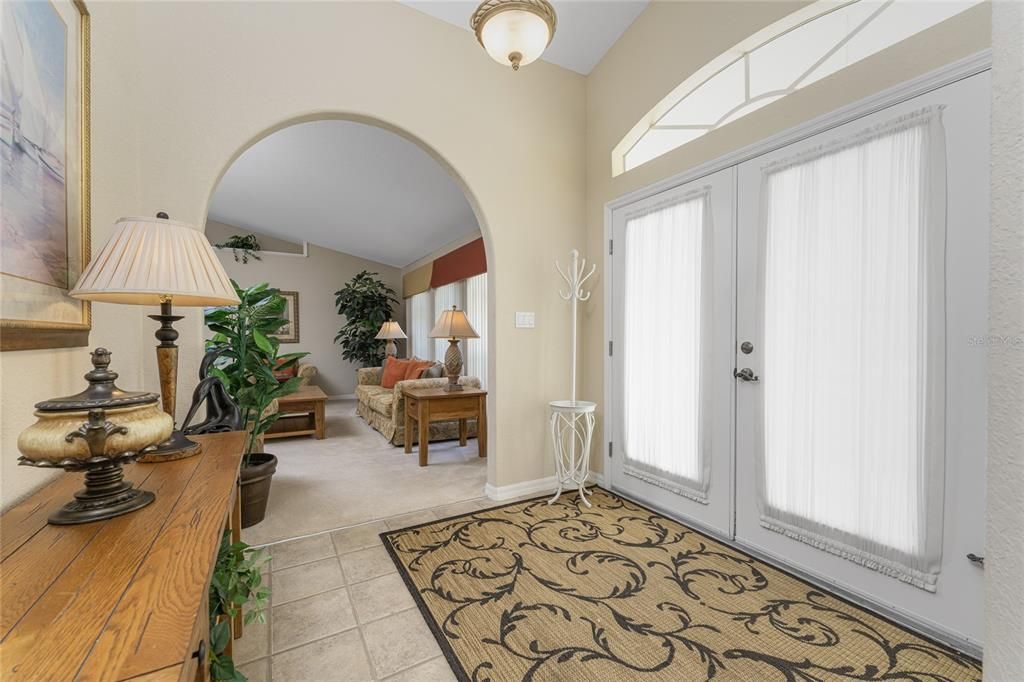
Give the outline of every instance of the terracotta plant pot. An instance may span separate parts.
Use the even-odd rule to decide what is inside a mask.
[[[264,519],[270,491],[272,477],[276,470],[277,460],[276,456],[266,453],[252,453],[249,457],[249,464],[240,469],[241,493],[241,524],[242,528],[250,527],[259,523]]]

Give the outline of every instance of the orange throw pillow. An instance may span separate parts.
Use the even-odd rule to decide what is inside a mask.
[[[408,368],[404,378],[405,380],[414,379],[418,379],[425,369],[429,368],[433,365],[433,361],[424,361],[412,360]]]
[[[274,369],[272,371],[275,378],[282,383],[296,376],[297,376],[297,363],[292,365],[290,368],[283,370],[277,369],[286,361],[278,359],[275,363]]]
[[[389,355],[385,360],[381,382],[381,386],[388,389],[393,388],[397,382],[403,380],[412,362],[411,360],[400,360]]]

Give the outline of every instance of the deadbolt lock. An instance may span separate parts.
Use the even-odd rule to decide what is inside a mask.
[[[746,341],[741,344],[740,349],[744,354],[751,354],[754,349],[753,343]]]

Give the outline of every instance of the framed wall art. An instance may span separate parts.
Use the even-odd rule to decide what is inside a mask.
[[[278,333],[273,335],[276,338],[282,343],[299,343],[300,339],[299,312],[299,293],[296,291],[282,291],[278,292],[285,300],[285,308],[282,314],[283,317],[288,320],[287,324],[281,327]]]
[[[0,196],[0,351],[87,346],[91,322],[90,304],[67,296],[90,258],[90,71],[89,12],[83,3],[76,0],[52,0],[43,2],[2,2],[0,45],[4,67],[0,76],[0,160],[3,190]]]

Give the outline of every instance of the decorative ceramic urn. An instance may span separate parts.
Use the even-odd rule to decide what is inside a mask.
[[[93,370],[84,375],[90,387],[76,395],[36,403],[37,422],[18,435],[18,447],[22,454],[18,462],[23,465],[86,472],[84,489],[75,494],[76,499],[52,514],[49,521],[56,524],[75,524],[109,518],[141,508],[154,500],[153,493],[135,489],[123,477],[122,465],[137,459],[144,450],[167,439],[173,428],[173,419],[159,408],[157,394],[125,391],[116,386],[117,373],[109,370],[110,352],[102,347],[92,352]]]

